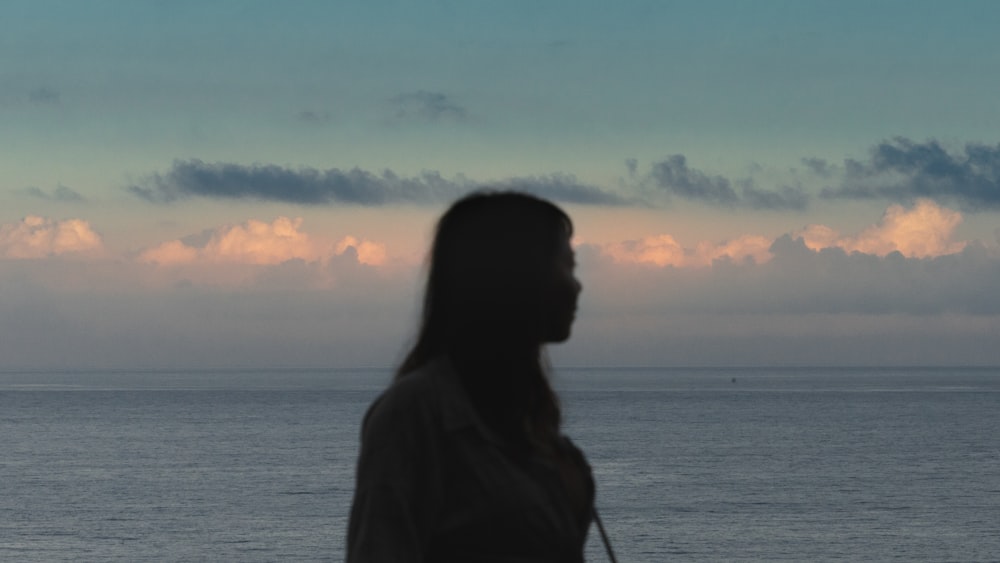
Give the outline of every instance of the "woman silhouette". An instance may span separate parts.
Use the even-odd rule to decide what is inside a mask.
[[[591,471],[580,451],[560,432],[560,406],[547,378],[542,351],[544,344],[568,339],[581,286],[574,275],[574,258],[570,243],[572,224],[567,214],[546,200],[516,192],[484,192],[457,201],[440,219],[432,249],[420,333],[390,387],[373,403],[365,417],[347,543],[347,562],[581,561],[595,494]]]

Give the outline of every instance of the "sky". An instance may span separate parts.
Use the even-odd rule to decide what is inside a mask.
[[[137,1],[11,0],[0,20],[0,369],[111,369],[392,367],[401,359],[416,327],[425,255],[437,216],[457,197],[483,187],[524,190],[556,201],[574,218],[578,275],[584,287],[572,340],[548,350],[555,366],[835,366],[1000,365],[1000,35],[1000,3],[985,1],[593,1],[589,0]]]

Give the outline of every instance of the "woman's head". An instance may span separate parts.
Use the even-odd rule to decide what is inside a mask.
[[[421,333],[407,364],[420,364],[436,355],[486,351],[518,353],[536,351],[542,343],[568,339],[580,286],[573,274],[573,253],[569,243],[573,224],[563,211],[548,201],[518,192],[480,192],[457,201],[440,219],[431,251]]]
[[[455,202],[439,221],[431,251],[422,322],[417,341],[396,374],[399,378],[440,356],[450,357],[471,400],[483,419],[515,448],[548,448],[558,436],[561,416],[557,399],[546,379],[539,352],[543,343],[563,341],[568,338],[581,286],[572,273],[575,267],[570,241],[573,226],[568,216],[552,203],[526,194],[514,192],[480,192]]]

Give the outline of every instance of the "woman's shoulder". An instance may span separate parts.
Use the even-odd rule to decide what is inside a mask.
[[[416,405],[425,404],[440,396],[442,380],[449,377],[447,370],[449,369],[445,362],[439,361],[434,361],[397,377],[381,395],[379,400],[388,402],[395,405]]]
[[[447,398],[442,392],[443,379],[448,378],[447,367],[438,362],[432,362],[394,380],[390,386],[379,395],[369,408],[365,418],[365,426],[382,421],[394,424],[411,423],[421,421],[428,422],[436,417],[442,406],[441,401]]]

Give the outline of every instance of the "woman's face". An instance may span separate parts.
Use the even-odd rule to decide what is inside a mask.
[[[575,256],[568,237],[563,240],[557,253],[552,280],[547,301],[548,317],[545,342],[562,342],[569,338],[577,306],[577,299],[583,287],[575,275]]]

